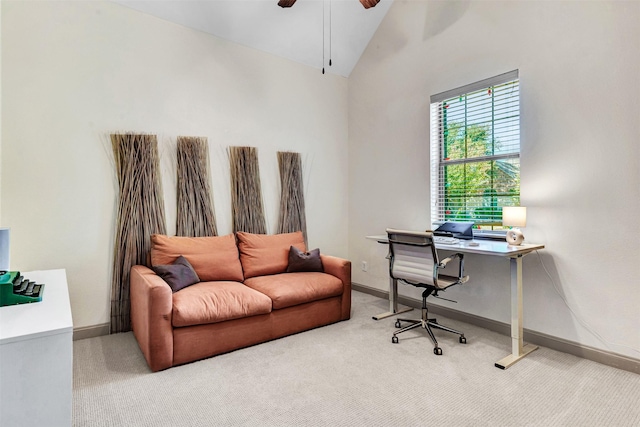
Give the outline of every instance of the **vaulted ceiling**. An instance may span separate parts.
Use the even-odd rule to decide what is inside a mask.
[[[359,0],[298,0],[292,7],[280,8],[276,0],[111,0],[115,2],[162,19],[211,34],[215,36],[317,68],[319,73],[323,66],[327,73],[348,77],[389,9],[393,0],[382,0],[374,7],[365,9]]]

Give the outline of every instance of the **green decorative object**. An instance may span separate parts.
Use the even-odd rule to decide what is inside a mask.
[[[44,285],[30,281],[22,276],[19,271],[8,272],[3,270],[0,274],[0,306],[6,306],[38,302],[42,301],[42,297],[44,290]]]

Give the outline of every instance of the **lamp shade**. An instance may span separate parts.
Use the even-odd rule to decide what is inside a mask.
[[[521,227],[526,227],[526,207],[503,207],[502,214],[502,223],[504,226]]]

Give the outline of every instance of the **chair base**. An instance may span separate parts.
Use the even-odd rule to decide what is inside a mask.
[[[434,345],[434,355],[442,355],[442,350],[439,346],[434,334],[431,328],[439,329],[459,335],[459,342],[466,345],[466,339],[463,333],[443,325],[439,324],[435,318],[428,319],[428,311],[426,307],[426,298],[423,298],[422,319],[396,319],[395,326],[400,329],[393,333],[392,339],[392,343],[399,344],[398,334],[420,327],[425,329]],[[410,323],[409,325],[402,327],[402,322]]]

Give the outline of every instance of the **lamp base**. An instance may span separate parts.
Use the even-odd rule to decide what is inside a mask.
[[[508,230],[508,231],[506,235],[506,240],[508,244],[513,246],[517,246],[521,245],[524,240],[524,236],[521,230],[516,228]]]

